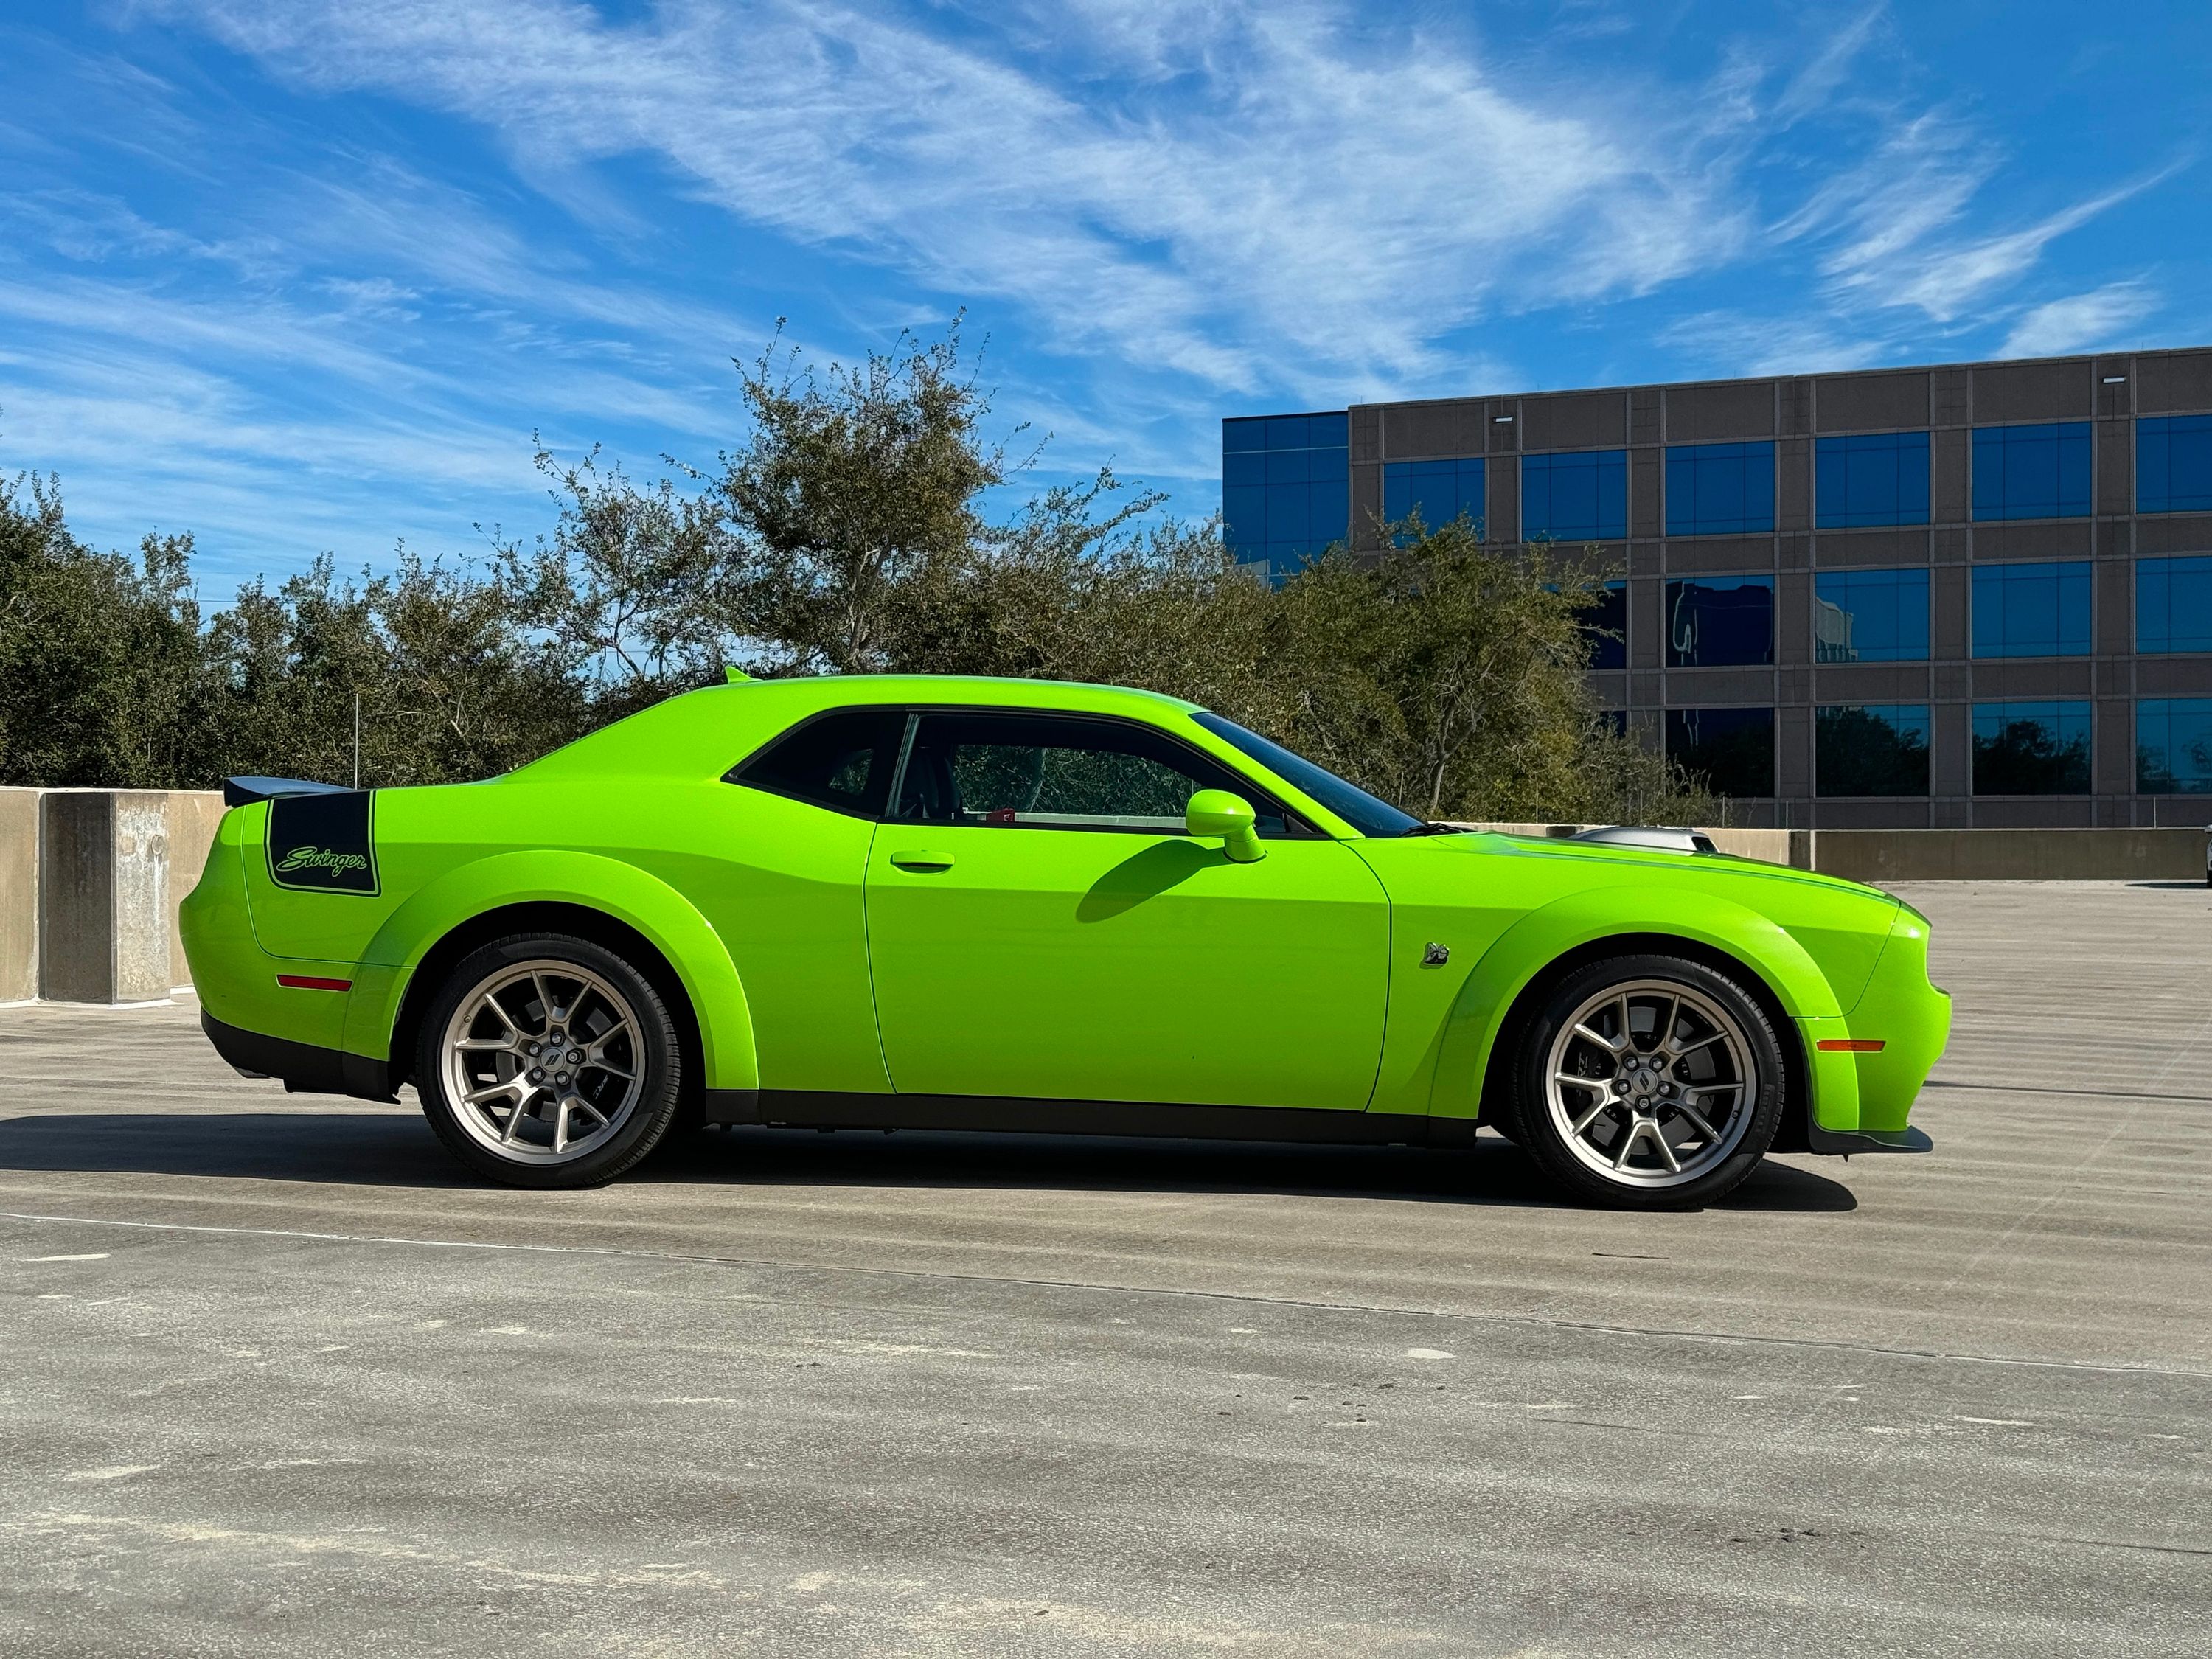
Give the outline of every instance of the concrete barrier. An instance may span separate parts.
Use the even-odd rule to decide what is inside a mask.
[[[35,1000],[39,994],[39,829],[40,791],[33,788],[0,787],[0,1005]]]
[[[1815,833],[1815,869],[1869,883],[1917,880],[2204,880],[2207,873],[2207,831],[2201,828],[2082,828],[1875,830],[1821,830]]]
[[[2208,831],[2191,828],[1879,830],[1791,830],[1717,828],[1705,831],[1721,852],[1872,883],[1914,880],[2205,880],[2208,869]],[[1565,837],[1588,825],[1488,823],[1463,827],[1517,835]]]
[[[160,1000],[190,981],[177,928],[177,907],[198,881],[223,807],[220,792],[0,789],[0,1002],[28,1000],[108,1003]]]

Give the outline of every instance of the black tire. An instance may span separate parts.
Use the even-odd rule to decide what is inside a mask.
[[[1546,1173],[1582,1198],[1618,1208],[1686,1208],[1711,1202],[1746,1180],[1771,1146],[1782,1118],[1790,1084],[1783,1045],[1763,1006],[1736,980],[1700,962],[1656,953],[1601,959],[1576,969],[1553,988],[1522,1031],[1513,1058],[1513,1083],[1501,1131],[1521,1146]],[[1577,1034],[1593,1030],[1609,1040],[1617,1036],[1621,1009],[1628,1011],[1630,1048],[1620,1050]],[[1554,1064],[1577,1079],[1553,1093]],[[1670,1005],[1674,1014],[1665,1054],[1657,1048]],[[1717,1097],[1729,1102],[1725,1120],[1713,1104]]]
[[[418,1033],[414,1077],[424,1115],[439,1138],[459,1159],[490,1180],[526,1188],[572,1188],[602,1185],[644,1161],[667,1136],[687,1097],[684,1048],[667,1003],[644,974],[609,948],[580,937],[548,933],[511,936],[476,950],[454,967],[429,1006]],[[526,973],[526,964],[538,964],[552,1007],[518,983],[494,996],[501,1006],[462,1030],[495,1030],[503,1021],[520,1043],[543,1041],[550,1030],[563,1040],[541,1058],[557,1066],[565,1053],[588,1055],[574,1073],[574,1115],[605,1113],[599,1143],[565,1153],[549,1143],[556,1114],[564,1132],[571,1120],[540,1095],[512,1127],[516,1145],[502,1152],[492,1114],[450,1099],[447,1039],[458,1013],[507,976]],[[552,1024],[564,994],[573,998],[565,1012],[577,1022],[574,1033]],[[521,1067],[541,1057],[533,1048],[528,1059],[469,1060],[488,1066]],[[593,1024],[606,1030],[613,1045],[602,1056]],[[616,1074],[623,1066],[635,1080],[635,1091]],[[571,1084],[568,1072],[556,1075],[564,1092]],[[599,981],[596,991],[585,990],[585,975]],[[562,978],[564,966],[580,977]],[[615,1030],[613,1015],[627,1016]]]

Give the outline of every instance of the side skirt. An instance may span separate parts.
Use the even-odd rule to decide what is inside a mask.
[[[832,1128],[919,1130],[1374,1145],[1468,1146],[1474,1140],[1474,1121],[1325,1109],[940,1095],[878,1094],[776,1090],[730,1091],[706,1091],[705,1119],[708,1123]]]

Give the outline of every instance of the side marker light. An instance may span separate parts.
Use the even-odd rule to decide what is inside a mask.
[[[1857,1053],[1879,1053],[1885,1048],[1885,1040],[1866,1039],[1824,1039],[1816,1042],[1816,1048],[1820,1051]]]
[[[352,982],[349,980],[313,976],[280,974],[276,976],[278,984],[283,988],[328,991],[350,991]]]

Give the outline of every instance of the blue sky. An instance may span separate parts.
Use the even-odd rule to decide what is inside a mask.
[[[81,534],[124,547],[150,529],[195,531],[208,598],[333,550],[344,565],[388,562],[395,543],[453,559],[477,552],[477,521],[535,531],[551,519],[530,462],[533,428],[563,453],[598,442],[638,471],[665,453],[702,463],[742,436],[730,358],[755,355],[775,325],[822,357],[848,357],[967,308],[1004,416],[1052,435],[1040,482],[1111,461],[1198,516],[1217,507],[1220,416],[1364,400],[2212,341],[2211,8],[2200,3],[1876,5],[1127,3],[577,3],[566,0],[152,0],[0,6],[0,468],[58,470]]]

